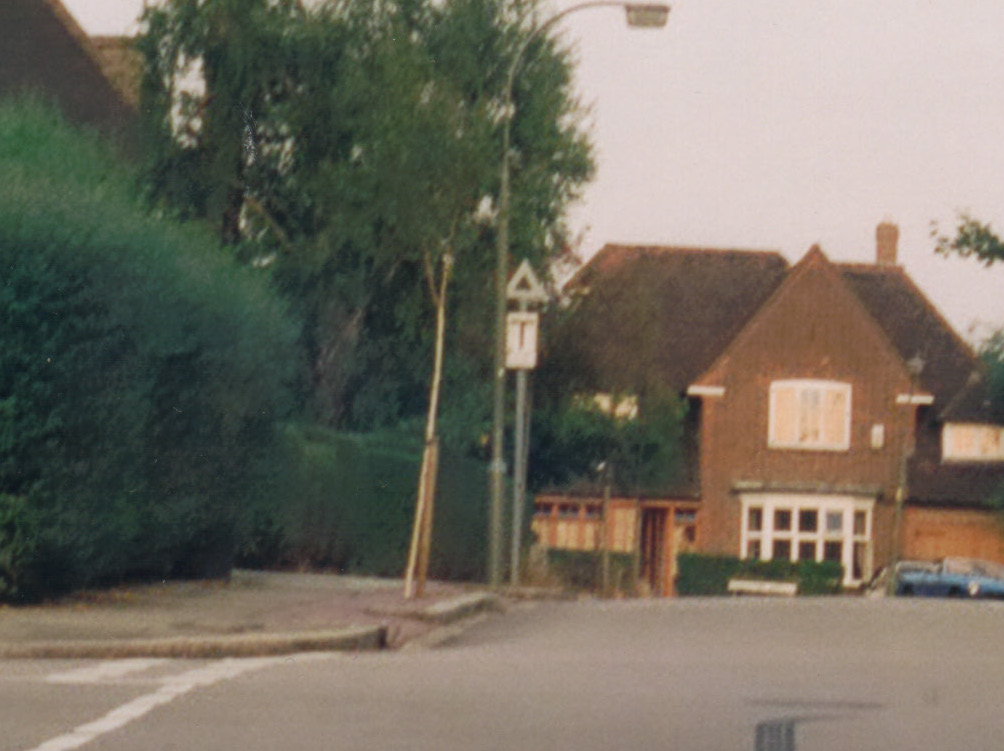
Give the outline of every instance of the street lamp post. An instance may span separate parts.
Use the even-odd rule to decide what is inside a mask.
[[[626,21],[629,26],[639,28],[660,28],[666,25],[670,9],[666,4],[641,4],[603,0],[594,0],[573,5],[544,20],[529,32],[516,52],[508,71],[503,92],[503,144],[497,224],[495,294],[495,320],[493,370],[492,456],[489,468],[490,478],[490,497],[488,555],[488,579],[491,586],[498,587],[502,580],[502,514],[505,465],[503,455],[505,396],[505,350],[509,237],[511,124],[513,104],[512,92],[516,73],[531,42],[566,16],[582,10],[606,7],[623,8],[626,12]]]

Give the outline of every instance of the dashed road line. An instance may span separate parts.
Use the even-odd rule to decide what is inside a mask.
[[[145,658],[143,659],[129,659],[113,660],[95,665],[46,676],[45,681],[50,683],[65,684],[95,684],[112,680],[148,670],[153,667],[166,663],[168,660],[160,658]]]

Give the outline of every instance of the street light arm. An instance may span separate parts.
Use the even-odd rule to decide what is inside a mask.
[[[549,17],[538,25],[532,28],[517,50],[508,69],[504,92],[505,116],[507,124],[509,120],[508,111],[511,106],[512,90],[516,73],[530,44],[546,31],[568,15],[583,10],[606,7],[622,8],[629,12],[629,25],[654,27],[664,25],[669,13],[669,6],[662,4],[640,4],[611,0],[588,0],[568,7]],[[645,22],[634,22],[630,20],[630,11],[645,11],[657,15],[658,19]]]
[[[616,0],[588,0],[568,7],[549,17],[531,30],[518,49],[509,68],[506,83],[506,101],[510,101],[512,88],[516,72],[529,45],[546,31],[568,15],[579,11],[593,8],[610,7],[627,9],[641,7],[633,3],[623,2]],[[644,6],[651,8],[665,8],[665,12],[668,16],[668,6]]]
[[[530,29],[516,51],[508,70],[504,84],[502,105],[503,146],[501,163],[496,236],[495,320],[493,370],[493,396],[490,475],[489,489],[490,493],[488,556],[488,577],[490,585],[497,586],[501,583],[502,560],[501,553],[502,500],[504,481],[503,439],[504,435],[506,290],[508,275],[510,192],[510,155],[513,100],[512,92],[516,74],[531,43],[565,17],[578,11],[604,7],[622,8],[626,10],[628,25],[653,28],[664,26],[669,13],[669,5],[655,3],[638,4],[614,0],[585,0],[562,10]]]

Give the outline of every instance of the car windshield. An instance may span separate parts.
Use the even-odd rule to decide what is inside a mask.
[[[989,577],[1004,580],[1004,565],[989,561],[979,561],[975,567],[979,573]]]
[[[947,574],[966,575],[974,573],[976,569],[972,561],[967,559],[953,558],[943,560],[942,567],[942,571]]]
[[[993,578],[1004,579],[1004,567],[1000,564],[989,561],[960,558],[946,558],[942,564],[942,572],[949,574],[974,576],[984,576]]]

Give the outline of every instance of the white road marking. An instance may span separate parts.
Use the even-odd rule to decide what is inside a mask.
[[[164,659],[121,659],[107,661],[96,665],[60,673],[54,673],[45,677],[46,682],[68,684],[93,684],[122,677],[131,673],[137,673],[168,661]]]
[[[282,662],[282,657],[251,659],[227,659],[174,676],[166,677],[159,689],[130,701],[112,710],[97,720],[81,725],[67,733],[51,739],[36,747],[30,751],[67,751],[78,748],[143,716],[159,706],[164,705],[193,690],[237,677],[240,674]]]

